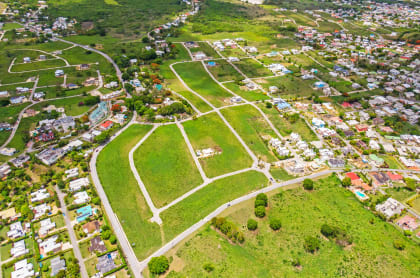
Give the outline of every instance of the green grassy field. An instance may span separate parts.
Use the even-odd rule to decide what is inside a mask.
[[[275,86],[279,88],[279,90],[277,94],[281,97],[289,99],[290,98],[300,97],[304,97],[309,96],[313,94],[318,94],[318,92],[312,89],[312,85],[316,82],[313,80],[304,80],[298,77],[289,74],[283,76],[271,78],[256,80],[263,88],[267,90],[271,86]]]
[[[218,176],[227,173],[245,168],[250,167],[252,163],[252,159],[234,135],[223,122],[217,114],[212,113],[193,120],[182,123],[194,149],[194,151],[209,148],[220,148],[222,153],[207,158],[199,159],[207,176],[212,177]]]
[[[235,64],[247,77],[251,78],[269,76],[273,75],[271,71],[252,59],[244,59],[237,62],[232,63]]]
[[[296,178],[296,177],[291,175],[287,173],[287,171],[282,168],[270,168],[270,172],[273,177],[274,178],[278,180],[285,181],[290,180]]]
[[[113,210],[118,217],[129,240],[138,259],[142,259],[151,254],[151,250],[160,246],[162,242],[158,225],[154,224],[149,221],[152,215],[145,201],[137,183],[131,171],[128,158],[128,154],[131,149],[151,128],[151,126],[139,125],[134,125],[129,128],[113,141],[99,154],[97,162],[97,171],[103,187],[106,193]]]
[[[153,133],[136,151],[134,155],[135,164],[140,176],[153,200],[154,204],[158,207],[161,207],[188,191],[202,183],[203,181],[185,142],[180,130],[176,125],[166,125],[158,128]]]
[[[219,56],[217,53],[208,43],[204,42],[198,42],[199,47],[195,48],[191,48],[190,51],[193,53],[201,51],[201,52],[205,53],[207,57],[218,58],[220,58],[220,54]]]
[[[230,83],[225,83],[223,84],[224,86],[243,98],[249,101],[267,100],[271,98],[265,94],[264,94],[259,90],[250,91],[244,88],[243,88],[234,82],[228,82]]]
[[[18,115],[21,111],[23,109],[31,103],[27,102],[22,104],[4,107],[1,107],[0,110],[0,122],[4,122],[13,123],[15,122],[18,116]]]
[[[259,189],[267,184],[267,180],[263,174],[255,171],[251,171],[240,174],[215,181],[162,213],[161,215],[163,222],[163,228],[165,232],[165,239],[168,241],[213,211],[221,205],[231,200],[233,200],[254,190]]]
[[[59,107],[63,107],[65,110],[66,115],[71,116],[77,116],[87,112],[91,107],[92,106],[83,105],[79,106],[79,103],[84,101],[85,97],[79,96],[81,97],[74,97],[63,99],[53,100],[44,102],[37,104],[32,107],[35,110],[40,110],[44,107],[46,107],[50,105],[53,105],[58,108]]]
[[[308,126],[303,119],[299,118],[299,120],[293,124],[286,119],[281,117],[278,111],[273,108],[269,109],[262,104],[258,104],[262,110],[267,116],[280,133],[283,136],[287,136],[294,132],[299,134],[303,140],[308,141],[315,141],[319,139]]]
[[[62,67],[66,65],[64,61],[60,59],[50,59],[52,60],[39,61],[28,63],[26,63],[14,64],[11,70],[12,72],[33,71],[44,69]]]
[[[420,273],[418,262],[420,249],[393,226],[377,218],[358,201],[353,194],[339,186],[339,181],[332,177],[315,182],[315,190],[311,192],[304,191],[301,187],[287,190],[280,190],[269,198],[268,216],[262,219],[257,219],[258,229],[254,233],[245,228],[248,218],[254,218],[254,199],[234,207],[224,213],[245,235],[245,243],[241,245],[232,245],[219,233],[209,227],[205,227],[178,249],[176,253],[178,265],[184,266],[179,273],[172,273],[167,277],[326,277],[418,277]],[[353,238],[353,244],[345,248],[341,247],[334,242],[321,236],[320,228],[325,223],[342,228]],[[317,236],[320,241],[320,250],[313,254],[305,251],[303,245],[306,236]],[[279,218],[283,227],[277,232],[273,232],[269,227],[270,218]],[[394,240],[402,240],[406,245],[405,250],[399,251],[393,247]],[[209,274],[202,268],[205,263],[211,263],[215,269]],[[291,261],[299,261],[300,267],[293,266]]]
[[[177,93],[183,96],[184,97],[201,112],[207,112],[211,110],[212,108],[200,98],[189,91],[178,91]]]
[[[219,86],[207,73],[200,62],[195,62],[191,63],[176,64],[174,68],[188,86],[193,90],[204,97],[211,103],[215,106],[220,107],[225,105],[225,100],[229,99],[232,95]]]
[[[276,137],[274,131],[272,130],[259,111],[250,105],[242,105],[240,106],[224,109],[223,108],[222,113],[228,121],[254,153],[256,155],[266,162],[273,162],[277,160],[273,153],[272,153],[268,147],[268,142],[269,140],[267,136],[272,137]]]
[[[218,60],[213,62],[217,63],[216,64],[216,66],[208,66],[209,71],[210,71],[217,80],[221,82],[233,80],[240,80],[244,79],[236,70],[236,69],[232,67],[229,63],[224,60]]]

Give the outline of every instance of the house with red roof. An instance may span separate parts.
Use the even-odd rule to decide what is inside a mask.
[[[100,125],[100,129],[105,130],[106,130],[110,129],[113,125],[114,123],[111,121],[109,120]]]
[[[405,215],[405,216],[401,218],[396,222],[398,226],[402,228],[404,230],[408,230],[413,231],[417,229],[420,225],[416,218],[413,217],[408,215]]]
[[[358,175],[356,173],[352,172],[347,172],[349,173],[344,174],[352,180],[352,181],[360,179]]]
[[[347,108],[349,108],[353,106],[348,102],[344,102],[340,105],[342,105],[342,107]]]
[[[402,175],[398,174],[394,174],[390,172],[385,173],[387,174],[389,178],[393,181],[396,181],[403,180],[403,179]]]
[[[368,130],[369,126],[365,124],[359,124],[355,126],[355,127],[358,132],[366,132]]]

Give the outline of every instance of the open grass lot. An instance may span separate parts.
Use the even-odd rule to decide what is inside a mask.
[[[203,181],[185,142],[180,130],[176,125],[166,125],[158,128],[153,133],[136,151],[134,155],[135,164],[140,176],[153,200],[154,203],[157,207],[161,207],[202,183]]]
[[[304,97],[309,96],[313,94],[318,92],[312,89],[312,84],[316,82],[313,80],[304,80],[298,77],[289,74],[283,76],[256,80],[263,88],[267,90],[271,86],[275,86],[279,88],[278,96],[285,98],[289,98]]]
[[[221,54],[226,57],[237,57],[239,58],[246,57],[249,55],[243,51],[239,48],[231,48],[227,47],[223,50],[225,51],[220,51]]]
[[[289,122],[288,120],[281,116],[277,110],[273,108],[269,109],[262,104],[258,104],[262,111],[267,115],[270,120],[280,133],[283,136],[287,136],[294,132],[300,134],[303,140],[308,141],[314,141],[319,139],[308,126],[304,120],[300,118],[297,122],[293,123]]]
[[[33,71],[39,70],[41,69],[56,68],[65,66],[65,62],[63,60],[59,59],[50,59],[52,60],[38,61],[33,62],[29,63],[26,63],[14,64],[11,70],[12,72]]]
[[[384,160],[388,165],[390,169],[405,169],[405,168],[394,156],[390,155],[381,155],[380,157],[384,159]]]
[[[418,195],[417,198],[413,199],[415,200],[410,201],[410,206],[418,213],[420,213],[420,198]]]
[[[259,111],[250,105],[240,105],[242,106],[233,107],[222,110],[222,113],[228,121],[254,153],[256,155],[266,162],[273,162],[277,160],[273,153],[269,150],[268,145],[269,137],[276,137],[274,131],[272,130]]]
[[[9,137],[11,133],[12,132],[6,131],[1,131],[0,134],[0,145],[2,145]]]
[[[416,194],[415,193],[415,192],[409,190],[404,187],[397,187],[395,188],[388,188],[385,190],[387,194],[391,195],[392,197],[393,198],[398,201],[403,202],[410,197]]]
[[[187,85],[193,90],[205,98],[211,103],[215,106],[220,107],[224,105],[226,99],[227,99],[233,96],[226,91],[215,82],[208,74],[205,70],[200,62],[192,62],[188,63],[176,64],[174,68]]]
[[[24,27],[20,24],[15,22],[7,22],[9,23],[5,23],[2,29],[2,30],[7,31],[13,30],[14,29],[18,29]]]
[[[201,52],[205,53],[207,57],[216,58],[220,58],[220,55],[214,50],[212,46],[211,46],[206,42],[198,42],[199,47],[189,49],[193,53],[201,51]]]
[[[271,98],[259,90],[255,90],[251,91],[248,90],[244,87],[239,86],[237,83],[233,82],[228,82],[230,83],[225,83],[223,84],[224,86],[243,98],[249,101],[267,100]]]
[[[218,60],[214,61],[216,64],[216,66],[207,66],[209,70],[217,80],[221,82],[235,80],[240,80],[244,79],[236,70],[236,69],[232,67],[229,63],[224,60]]]
[[[212,113],[193,120],[182,123],[194,149],[194,151],[209,148],[220,148],[222,153],[207,158],[199,159],[207,176],[212,177],[218,176],[227,173],[245,168],[250,167],[252,163],[252,159],[234,135],[223,122],[221,118],[216,113]]]
[[[163,228],[165,232],[165,239],[168,241],[213,211],[221,205],[231,200],[233,200],[254,190],[259,189],[267,184],[267,180],[261,172],[250,171],[241,174],[218,180],[210,184],[162,213],[161,215],[163,222]],[[194,277],[198,276],[190,276]]]
[[[251,78],[269,76],[273,75],[270,70],[266,68],[261,64],[255,61],[254,59],[248,58],[249,59],[245,59],[238,61],[240,62],[236,62],[232,63],[235,64],[247,77]]]
[[[98,156],[97,165],[98,174],[105,192],[114,212],[121,223],[129,241],[134,244],[132,247],[138,259],[144,258],[151,253],[151,249],[159,247],[162,243],[158,225],[154,224],[149,221],[152,215],[145,201],[137,183],[131,171],[128,158],[129,152],[132,148],[151,128],[151,126],[141,125],[133,125],[105,147]]]
[[[0,107],[0,122],[4,122],[13,123],[15,122],[17,118],[19,113],[27,106],[30,104],[29,102],[21,104],[4,107]]]
[[[99,63],[98,67],[102,74],[103,73],[110,74],[114,72],[115,69],[113,67],[106,59],[97,53],[85,50],[79,47],[75,47],[67,50],[63,51],[60,57],[65,58],[71,65],[86,64],[90,64]]]
[[[41,109],[50,105],[53,105],[58,108],[59,107],[63,107],[65,110],[66,115],[71,116],[77,116],[87,112],[91,107],[92,106],[83,105],[79,105],[79,103],[83,102],[86,97],[81,96],[79,97],[74,97],[63,99],[53,100],[44,102],[37,104],[32,107],[35,110],[41,110]]]
[[[290,175],[287,171],[282,168],[276,168],[272,167],[271,169],[270,167],[270,172],[274,179],[284,181],[290,180],[296,178],[295,176]]]
[[[294,55],[286,56],[286,59],[288,59],[297,65],[299,65],[303,67],[304,69],[319,68],[320,66],[315,62],[305,55],[303,54],[298,54]]]
[[[178,91],[177,93],[183,96],[184,97],[201,112],[207,112],[211,110],[212,108],[200,98],[189,91]]]
[[[176,254],[186,266],[178,273],[173,273],[168,277],[204,277],[208,275],[202,266],[206,263],[211,263],[215,267],[209,276],[214,277],[391,277],[418,277],[420,273],[418,262],[420,249],[393,226],[377,218],[359,202],[353,194],[339,186],[339,181],[332,177],[315,182],[315,190],[311,192],[304,191],[301,187],[287,190],[281,190],[269,198],[268,216],[258,220],[258,230],[252,233],[243,227],[249,218],[254,218],[254,200],[232,207],[227,216],[245,235],[245,243],[241,245],[232,245],[221,235],[208,226],[204,228],[194,237],[179,248]],[[321,236],[320,228],[325,223],[342,228],[353,238],[353,245],[343,248]],[[319,251],[313,254],[305,251],[303,245],[306,236],[317,236],[321,242]],[[276,233],[269,228],[269,219],[276,217],[281,220],[282,228]],[[400,251],[393,247],[393,241],[398,239],[406,243],[406,250]],[[292,265],[292,260],[299,260],[301,267],[297,268]]]

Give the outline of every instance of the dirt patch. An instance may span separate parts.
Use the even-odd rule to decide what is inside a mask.
[[[169,268],[162,277],[166,277],[171,271],[180,272],[184,268],[186,264],[185,263],[182,259],[175,255],[172,256],[173,260],[170,264],[170,266]]]
[[[84,31],[88,31],[94,28],[94,23],[90,21],[85,21],[87,22],[82,22],[81,25],[82,30]]]
[[[260,78],[261,79],[256,79],[255,82],[260,84],[264,84],[268,83],[268,81],[264,79]]]

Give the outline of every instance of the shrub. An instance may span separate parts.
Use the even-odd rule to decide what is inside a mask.
[[[263,206],[259,206],[255,208],[255,215],[260,218],[263,218],[264,217],[266,213],[265,212],[265,207]]]
[[[319,239],[316,239],[318,238],[311,236],[309,236],[305,238],[304,243],[304,247],[307,252],[313,253],[318,250],[319,250],[320,244]]]
[[[165,272],[169,267],[169,263],[168,259],[164,256],[159,256],[161,257],[154,257],[149,261],[148,266],[151,273],[156,274],[161,274]]]
[[[268,199],[267,195],[263,193],[259,193],[256,197],[256,200],[263,200],[267,203],[268,203]]]
[[[115,235],[111,235],[109,239],[110,243],[112,244],[116,244],[117,240],[116,236]]]
[[[343,187],[349,187],[351,185],[351,181],[350,177],[345,177],[342,181],[342,183],[341,181]]]
[[[279,219],[273,218],[269,220],[271,221],[270,222],[269,224],[270,228],[276,231],[280,229],[282,225],[281,226],[281,221]]]
[[[403,250],[405,249],[405,245],[404,241],[400,240],[394,240],[393,244],[394,248],[398,249],[399,250]]]
[[[314,186],[313,185],[313,181],[310,179],[305,179],[303,182],[303,186],[305,190],[313,190]]]
[[[247,223],[247,226],[248,230],[252,230],[253,231],[257,229],[258,227],[258,223],[257,221],[253,219],[249,219]]]
[[[262,206],[266,207],[267,205],[267,203],[263,200],[255,200],[254,208],[255,207]]]
[[[203,265],[203,269],[208,272],[210,272],[214,270],[215,268],[213,264],[211,263],[206,263]]]
[[[321,232],[324,236],[328,238],[333,236],[335,235],[335,231],[332,227],[327,224],[323,224],[321,228]]]

